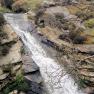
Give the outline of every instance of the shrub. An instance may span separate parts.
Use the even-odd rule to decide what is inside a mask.
[[[15,80],[10,84],[7,84],[9,85],[5,87],[7,88],[3,89],[2,93],[3,91],[3,94],[8,94],[14,90],[16,90],[26,92],[27,91],[29,87],[27,83],[25,82],[24,77],[24,76],[20,74],[21,75],[17,75]]]
[[[86,37],[84,36],[77,36],[73,39],[73,43],[76,44],[82,44],[86,41]]]
[[[79,86],[79,88],[83,88],[86,87],[86,83],[87,81],[88,80],[79,78],[78,82]]]
[[[90,20],[85,21],[85,26],[91,28],[93,28],[94,26],[94,18],[92,19],[88,19]]]

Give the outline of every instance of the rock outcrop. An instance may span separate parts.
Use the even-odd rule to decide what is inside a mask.
[[[76,34],[78,34],[78,40],[77,37],[76,38],[78,42],[80,41],[80,42],[82,41],[83,37],[82,39],[83,36],[80,36],[80,39],[79,36],[79,32],[81,31],[83,33],[83,30],[86,30],[86,28],[82,22],[81,24],[81,19],[78,19],[76,15],[70,14],[69,9],[65,6],[66,7],[58,6],[59,5],[51,7],[46,7],[46,9],[47,10],[43,11],[42,16],[41,16],[37,19],[38,25],[38,34],[41,38],[42,36],[42,43],[46,44],[49,48],[49,46],[56,49],[56,50],[60,52],[58,52],[57,57],[59,57],[59,61],[60,61],[62,65],[62,62],[64,66],[67,67],[66,69],[70,75],[71,73],[72,75],[77,82],[81,84],[78,85],[86,88],[89,87],[91,91],[87,93],[89,93],[94,90],[94,56],[94,44],[86,44],[86,42],[82,42],[82,44],[76,44],[77,42],[75,44],[74,40],[70,40],[76,36]],[[75,36],[71,36],[71,38],[70,39],[70,35],[73,35],[73,34],[72,30],[77,31],[75,35]],[[82,35],[86,35],[84,34],[82,34]],[[70,7],[69,5],[68,7]],[[72,18],[72,22],[71,20]],[[64,0],[61,0],[62,1]],[[66,23],[67,22],[69,23]]]
[[[24,47],[24,46],[21,40],[9,24],[5,23],[2,27],[2,31],[0,31],[0,34],[6,35],[6,37],[1,35],[0,36],[0,94],[4,94],[5,91],[8,87],[9,91],[6,92],[10,93],[8,94],[15,94],[13,93],[18,94],[20,92],[22,94],[37,94],[35,93],[40,94],[42,94],[43,90],[43,80],[41,76],[40,70],[36,63],[32,60],[31,55],[32,55],[28,49]],[[19,87],[19,81],[21,81],[20,79],[23,79],[24,78],[23,82],[22,83],[27,86],[27,85],[29,86],[26,91],[22,92],[24,91],[15,90],[14,86],[16,83]],[[13,91],[12,90],[12,89],[10,90],[10,89],[11,86],[13,89]],[[9,92],[11,93],[8,92],[10,91],[12,91],[13,92]],[[25,87],[24,85],[23,89]],[[17,90],[17,85],[16,88]],[[22,74],[22,78],[21,76]]]
[[[10,83],[10,78],[12,82],[13,79],[15,79],[16,75],[22,72],[22,63],[21,52],[22,44],[15,32],[13,32],[12,28],[7,24],[3,26],[3,31],[1,32],[5,32],[7,34],[7,38],[2,39],[0,43],[0,47],[2,48],[2,46],[4,50],[0,56],[0,91],[5,85],[6,87],[6,84]]]

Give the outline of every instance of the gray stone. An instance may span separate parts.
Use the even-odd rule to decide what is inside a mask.
[[[39,70],[39,68],[35,62],[29,62],[23,65],[24,71],[26,73],[31,73]]]
[[[43,91],[43,90],[40,84],[33,82],[30,83],[30,88],[28,92],[26,93],[29,94],[44,94],[42,93]]]
[[[27,74],[25,77],[25,79],[31,82],[41,83],[43,80],[39,71],[37,71],[31,74]]]

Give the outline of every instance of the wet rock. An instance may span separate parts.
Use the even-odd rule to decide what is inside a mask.
[[[35,62],[33,61],[29,61],[31,62],[27,62],[27,63],[23,65],[24,71],[26,73],[31,73],[39,70],[39,68]]]
[[[25,79],[31,82],[41,83],[43,80],[39,71],[38,71],[31,73],[29,75],[29,73],[25,75]]]

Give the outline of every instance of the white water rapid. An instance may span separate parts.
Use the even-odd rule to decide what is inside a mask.
[[[32,58],[35,62],[40,68],[41,73],[47,88],[49,92],[49,94],[85,94],[80,90],[78,90],[78,86],[76,85],[74,81],[70,76],[71,75],[65,74],[67,75],[61,76],[65,73],[64,69],[53,59],[47,56],[47,54],[44,48],[43,49],[39,42],[39,41],[36,37],[29,33],[31,32],[27,31],[31,29],[28,27],[31,27],[29,23],[24,19],[23,14],[4,14],[5,20],[6,18],[7,23],[9,23],[14,30],[21,38],[23,42],[29,49],[32,53]],[[63,72],[62,70],[63,69]]]

